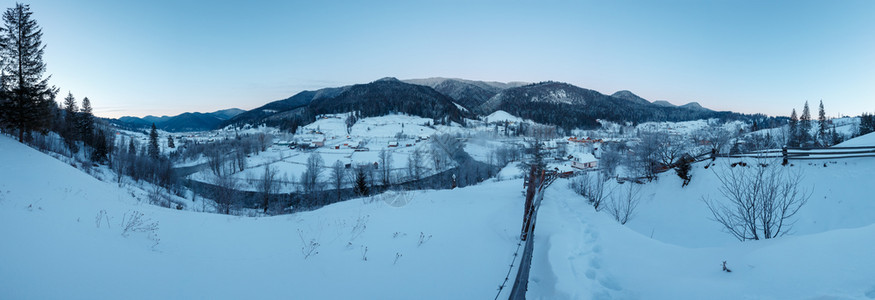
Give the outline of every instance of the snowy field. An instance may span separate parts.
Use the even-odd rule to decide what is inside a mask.
[[[728,243],[720,247],[695,247],[683,246],[660,240],[658,234],[651,239],[650,232],[642,233],[620,225],[606,214],[596,212],[559,181],[547,193],[540,209],[528,296],[535,299],[875,299],[875,260],[871,257],[875,244],[875,225],[833,230],[814,234],[798,234],[770,240]],[[712,227],[705,215],[701,215],[700,227],[686,228],[690,232],[705,231],[709,234],[723,235]],[[729,273],[721,271],[723,260],[733,272]],[[653,213],[642,207],[641,215]]]
[[[493,299],[508,272],[517,248],[523,203],[521,171],[516,162],[500,171],[495,179],[457,190],[397,192],[336,203],[317,210],[280,216],[255,218],[173,210],[149,205],[144,191],[135,185],[106,183],[51,157],[0,135],[0,248],[0,299],[142,299],[185,298],[212,299]],[[786,168],[803,174],[801,187],[812,194],[788,235],[768,240],[739,242],[714,221],[703,199],[719,199],[717,174],[729,169],[728,163],[752,158],[721,159],[693,164],[691,185],[683,187],[675,172],[662,173],[657,180],[641,186],[641,201],[631,221],[621,226],[605,211],[597,212],[569,187],[569,179],[560,179],[548,189],[539,213],[528,295],[529,299],[875,299],[875,202],[868,191],[875,177],[875,158],[793,160]],[[335,162],[374,162],[380,149],[393,150],[394,168],[403,168],[412,149],[430,150],[429,141],[415,138],[445,132],[469,132],[465,150],[478,161],[489,161],[489,151],[520,139],[490,139],[482,128],[466,129],[456,126],[421,126],[430,120],[403,115],[361,119],[347,137],[345,124],[338,118],[323,119],[304,127],[296,139],[324,138],[326,146],[316,150],[328,166]],[[310,153],[276,146],[248,159],[247,169],[233,176],[241,180],[257,178],[266,164],[298,177]],[[707,120],[677,123],[646,123],[639,126],[687,134],[711,125]],[[838,146],[875,146],[875,133],[844,142]],[[347,142],[366,144],[370,151],[357,153],[339,146]],[[835,121],[842,130],[853,131],[854,119]],[[204,138],[231,133],[221,131],[191,134]],[[273,129],[252,127],[246,131],[252,133]],[[401,147],[388,147],[388,142],[400,140]],[[733,272],[721,271],[723,260]],[[208,180],[203,171],[191,176]],[[141,212],[141,224],[130,221]],[[108,174],[103,166],[94,172]]]
[[[502,181],[449,191],[421,191],[345,201],[315,211],[267,218],[249,218],[171,210],[148,205],[132,196],[130,191],[98,180],[50,157],[20,144],[5,136],[0,136],[0,165],[4,166],[0,179],[0,259],[0,299],[161,299],[176,298],[215,299],[463,299],[492,299],[507,273],[517,242],[522,202],[521,181]],[[158,229],[123,233],[123,224],[135,210],[141,212]]]
[[[801,186],[812,194],[809,201],[799,212],[791,234],[776,239],[739,242],[714,221],[702,197],[718,198],[716,173],[728,168],[726,160],[720,159],[707,170],[703,168],[711,161],[694,164],[691,185],[682,188],[680,179],[672,172],[662,173],[657,181],[644,185],[640,193],[642,199],[636,215],[626,226],[621,226],[605,211],[597,213],[581,198],[568,188],[568,180],[558,180],[547,192],[539,214],[529,296],[538,299],[875,299],[875,261],[872,257],[875,245],[875,202],[867,189],[875,180],[875,157],[836,160],[793,161],[792,169],[805,174]],[[851,145],[874,145],[875,133],[846,142]],[[723,260],[733,272],[722,272]]]

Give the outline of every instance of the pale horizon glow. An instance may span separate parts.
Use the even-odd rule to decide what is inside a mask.
[[[185,112],[209,112],[230,108],[252,109],[303,91],[368,82],[388,76],[404,79],[442,77],[505,82],[561,81],[607,94],[626,89],[650,101],[663,100],[679,105],[695,101],[710,109],[785,116],[808,101],[814,113],[821,99],[829,116],[854,115],[875,110],[875,1],[546,1],[532,2],[454,1],[427,2],[413,1],[326,2],[312,1],[60,1],[36,0],[27,2],[42,29],[49,83],[60,87],[59,101],[71,91],[80,103],[86,95],[92,102],[95,114],[102,117],[174,115]],[[4,8],[13,7],[15,2],[3,0]]]

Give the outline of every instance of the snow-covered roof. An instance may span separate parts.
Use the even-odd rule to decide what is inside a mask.
[[[590,162],[597,161],[597,160],[594,155],[593,155],[589,153],[579,152],[569,154],[573,157],[572,161],[573,160],[581,162]]]

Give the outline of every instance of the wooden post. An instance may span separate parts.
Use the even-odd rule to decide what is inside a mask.
[[[786,145],[785,144],[782,148],[782,159],[783,157],[782,165],[785,166],[788,164],[788,149]]]
[[[526,191],[526,202],[525,202],[523,226],[521,232],[521,240],[525,241],[527,239],[527,235],[531,220],[534,208],[534,200],[536,185],[536,176],[537,172],[536,170],[536,166],[532,165],[529,174],[527,182]]]

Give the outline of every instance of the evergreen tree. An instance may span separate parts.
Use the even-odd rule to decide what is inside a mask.
[[[833,124],[830,134],[831,136],[831,145],[836,145],[842,142],[843,142],[843,137],[837,133],[835,124]]]
[[[94,120],[92,112],[92,109],[89,98],[85,97],[82,102],[82,107],[80,110],[80,112],[76,118],[78,122],[79,137],[84,141],[86,145],[94,146],[93,140],[94,124]]]
[[[799,146],[798,122],[798,118],[795,109],[793,109],[790,117],[788,129],[788,146],[795,147]]]
[[[63,137],[65,143],[70,150],[75,153],[79,150],[75,142],[78,136],[77,134],[77,118],[78,110],[74,96],[68,92],[68,96],[64,99],[64,122],[63,127],[59,132]]]
[[[827,146],[830,142],[830,138],[828,138],[827,133],[828,128],[827,125],[827,120],[825,110],[821,99],[819,106],[819,114],[818,119],[819,123],[818,132],[818,136],[823,146]]]
[[[43,78],[46,66],[42,58],[45,47],[41,42],[42,32],[40,28],[32,17],[29,5],[17,3],[15,7],[7,9],[3,16],[4,26],[0,40],[0,55],[3,61],[3,68],[0,83],[2,94],[0,112],[3,126],[18,131],[18,141],[24,141],[24,137],[32,132],[45,130],[51,123],[51,110],[55,106],[54,99],[57,92],[56,88],[47,86],[50,76]]]
[[[135,143],[133,138],[130,138],[128,148],[128,154],[134,156],[137,154],[137,147]]]
[[[68,92],[68,96],[64,100],[64,107],[66,123],[68,128],[74,128],[77,124],[75,116],[78,110],[76,103],[75,98],[72,94]]]
[[[801,146],[807,146],[813,140],[811,135],[811,131],[812,127],[811,118],[808,102],[806,101],[801,115],[799,121],[799,141]]]
[[[692,168],[691,161],[686,158],[687,157],[682,157],[678,162],[675,170],[677,175],[683,180],[682,187],[684,187],[688,185],[690,181],[692,176],[691,172]]]
[[[366,175],[364,171],[365,166],[360,166],[357,170],[356,174],[355,181],[354,191],[356,195],[361,196],[368,196],[370,192],[369,189]]]
[[[875,131],[875,115],[867,113],[863,113],[860,118],[860,122],[858,135],[864,135]]]
[[[157,159],[160,153],[158,141],[158,136],[157,129],[154,123],[153,123],[151,128],[149,144],[148,151],[148,155],[154,159]]]
[[[167,147],[170,148],[175,148],[175,144],[172,135],[168,135]]]
[[[94,146],[94,150],[91,155],[91,161],[101,163],[107,161],[109,152],[109,147],[107,143],[107,138],[103,130],[98,130],[97,135],[93,142]]]

